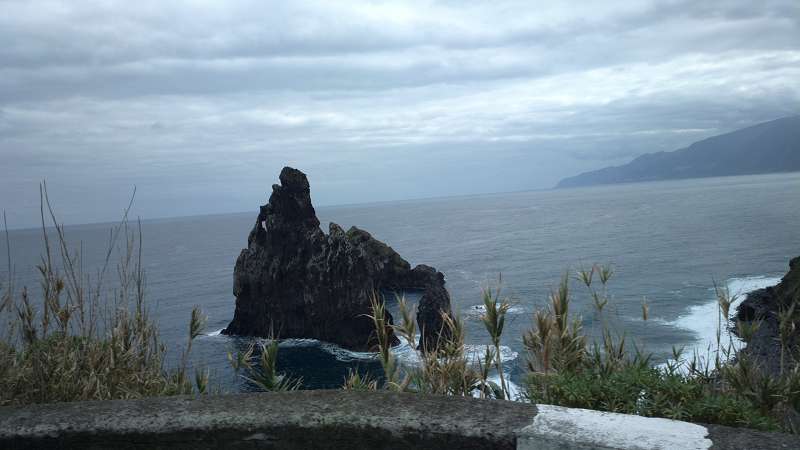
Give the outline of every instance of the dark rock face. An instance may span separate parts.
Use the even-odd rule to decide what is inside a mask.
[[[736,319],[746,322],[761,320],[761,324],[741,353],[755,358],[760,365],[770,374],[780,374],[779,312],[784,309],[788,309],[793,302],[800,302],[800,256],[790,260],[790,269],[777,286],[752,291],[739,306],[736,313]],[[800,347],[800,336],[796,330],[792,335],[789,344],[789,350],[785,355],[785,362],[787,367],[791,367],[796,361],[793,356]]]
[[[451,308],[450,296],[444,285],[444,280],[442,275],[438,273],[438,279],[425,290],[419,304],[417,312],[417,320],[421,335],[419,350],[432,351],[438,348],[439,340],[448,338],[450,330],[446,327],[442,313],[450,314]]]
[[[444,289],[444,276],[433,268],[421,265],[414,268],[390,247],[374,238],[366,231],[353,227],[346,231],[332,222],[327,235],[321,230],[310,197],[310,186],[304,173],[286,166],[280,174],[281,185],[275,185],[268,204],[262,207],[248,239],[248,247],[242,251],[235,264],[233,292],[236,298],[236,308],[233,320],[222,333],[236,335],[274,336],[278,338],[312,338],[334,343],[353,350],[370,350],[374,331],[371,319],[370,299],[373,293],[383,290],[422,289]],[[430,309],[421,302],[419,311]],[[446,313],[450,314],[448,295]]]

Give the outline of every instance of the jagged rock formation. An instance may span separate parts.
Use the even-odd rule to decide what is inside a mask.
[[[431,335],[441,329],[441,311],[451,315],[449,296],[444,288],[444,276],[432,267],[421,265],[414,268],[389,246],[375,239],[366,231],[353,227],[346,231],[332,222],[327,235],[322,231],[311,202],[309,183],[304,173],[286,166],[280,174],[280,185],[275,185],[268,204],[262,207],[248,239],[248,247],[242,251],[235,264],[233,292],[236,298],[236,307],[233,319],[223,333],[234,335],[274,336],[280,338],[312,338],[334,343],[353,350],[368,350],[372,348],[373,324],[367,316],[371,314],[370,299],[374,292],[385,290],[419,289],[425,292],[419,306],[418,318],[425,334],[422,340],[436,342]]]
[[[780,311],[789,309],[795,303],[795,318],[800,311],[800,266],[800,256],[790,260],[790,269],[778,285],[751,292],[739,306],[736,315],[736,319],[745,322],[751,322],[755,320],[761,320],[760,326],[748,341],[746,347],[740,351],[740,354],[754,357],[757,361],[768,373],[776,374],[780,372],[781,353],[779,339],[779,315]],[[784,355],[786,367],[792,367],[796,361],[797,351],[800,347],[800,329],[796,329],[790,335],[788,350]]]

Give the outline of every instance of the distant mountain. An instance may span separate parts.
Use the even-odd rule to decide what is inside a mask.
[[[558,184],[557,188],[675,179],[800,171],[800,115],[775,120],[706,139],[692,144],[688,147],[674,151],[643,154],[626,165],[609,167],[584,173],[561,180]]]

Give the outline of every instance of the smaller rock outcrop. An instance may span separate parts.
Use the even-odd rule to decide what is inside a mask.
[[[331,222],[327,236],[320,228],[311,200],[308,180],[301,171],[286,166],[280,174],[281,184],[275,185],[267,205],[262,206],[248,239],[248,247],[242,250],[236,262],[233,291],[236,298],[236,307],[233,319],[223,333],[239,335],[272,336],[279,338],[312,338],[334,343],[349,349],[362,351],[372,349],[374,333],[370,297],[382,290],[400,290],[415,289],[424,291],[418,314],[424,342],[437,342],[432,335],[441,329],[441,313],[451,314],[449,296],[444,286],[444,275],[429,266],[421,265],[412,269],[409,263],[390,247],[355,226],[346,231]],[[391,315],[387,313],[387,320],[391,323]],[[398,341],[392,333],[393,343]]]
[[[779,337],[779,315],[781,311],[787,310],[795,303],[796,313],[800,312],[800,256],[790,260],[790,269],[778,285],[754,291],[748,294],[747,298],[738,306],[735,319],[748,323],[758,320],[762,321],[759,327],[748,341],[746,347],[740,350],[740,354],[755,358],[758,363],[769,373],[775,375],[781,372],[781,347]],[[787,368],[798,362],[794,356],[800,348],[800,328],[790,333],[790,338],[788,343],[789,351],[784,352],[784,363]]]
[[[419,349],[425,351],[432,351],[438,348],[440,341],[450,337],[450,329],[447,325],[443,316],[443,312],[450,315],[451,307],[451,303],[449,294],[444,285],[444,279],[442,274],[437,272],[436,280],[430,283],[420,299],[417,312],[417,322],[420,329],[421,336],[419,345]]]

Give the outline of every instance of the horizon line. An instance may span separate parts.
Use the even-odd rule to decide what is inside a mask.
[[[312,205],[315,209],[330,208],[340,208],[411,202],[431,201],[458,198],[462,198],[508,194],[515,194],[529,192],[539,192],[556,190],[555,186],[547,188],[536,188],[508,191],[501,191],[467,194],[445,195],[392,200],[383,200],[364,202],[342,203],[330,204]],[[250,214],[250,211],[232,211],[228,212],[214,212],[172,216],[145,217],[138,216],[135,218],[143,222],[166,221],[179,219],[233,215]],[[68,223],[62,222],[58,224],[66,227],[112,225],[119,223],[121,220],[101,220],[79,223]],[[30,231],[35,230],[40,231],[42,228],[41,224],[32,226],[14,227],[3,228],[3,231]],[[55,227],[51,224],[44,227],[46,229],[51,229]],[[135,219],[129,218],[129,223]]]

